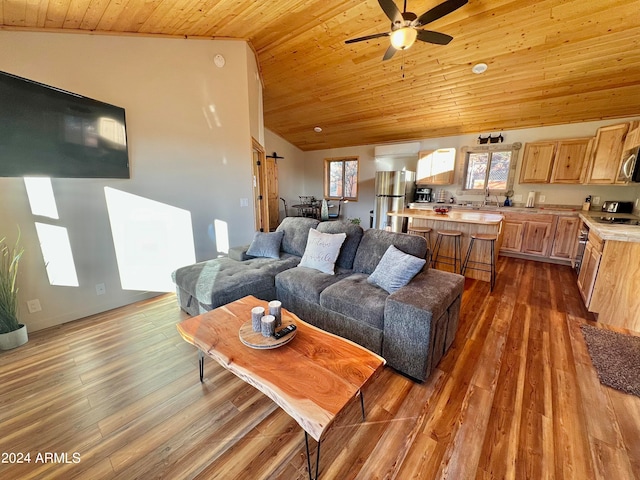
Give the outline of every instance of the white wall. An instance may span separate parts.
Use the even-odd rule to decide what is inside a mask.
[[[251,135],[263,138],[262,121],[253,117],[261,114],[261,93],[257,91],[257,64],[247,56],[254,55],[244,42],[121,37],[0,31],[0,70],[8,72],[123,107],[126,111],[131,177],[127,180],[54,179],[53,185],[61,220],[54,222],[68,229],[81,287],[53,287],[49,285],[35,230],[22,178],[0,178],[0,235],[15,239],[15,226],[19,225],[26,250],[20,273],[21,318],[31,331],[71,320],[133,302],[151,294],[121,289],[103,188],[108,186],[186,210],[191,214],[195,253],[198,262],[220,254],[213,224],[216,219],[227,223],[230,245],[249,243],[254,231],[254,213],[251,207],[240,208],[240,198],[251,198]],[[24,301],[36,298],[41,301],[43,312],[28,315]],[[212,59],[219,52],[226,58],[225,68],[216,68]],[[106,294],[98,297],[94,288],[97,283],[106,284]]]

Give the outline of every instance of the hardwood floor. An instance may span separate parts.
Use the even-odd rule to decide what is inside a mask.
[[[467,280],[459,331],[453,346],[430,379],[420,385],[388,368],[365,390],[367,420],[361,423],[359,402],[346,410],[322,444],[320,475],[321,479],[544,479],[640,479],[640,399],[600,385],[591,363],[579,326],[591,318],[580,301],[573,272],[568,267],[500,257],[497,285],[491,294],[486,282]],[[31,463],[0,463],[1,479],[92,479],[307,479],[303,430],[266,397],[211,361],[205,363],[205,383],[198,382],[197,351],[179,337],[174,324],[184,318],[173,295],[167,295],[30,335],[29,344],[0,356],[0,461],[14,460],[5,452],[31,453]],[[57,454],[56,462],[42,463],[46,454]]]

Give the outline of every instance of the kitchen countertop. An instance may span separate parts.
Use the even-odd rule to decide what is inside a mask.
[[[599,211],[589,211],[587,212],[582,212],[578,215],[584,222],[590,230],[594,231],[601,239],[606,240],[629,242],[635,242],[640,243],[640,225],[606,224],[599,223],[594,220],[595,217],[606,216],[614,216],[618,218],[631,218],[640,220],[640,218],[631,214],[609,214]]]
[[[477,211],[463,210],[454,210],[450,211],[446,214],[438,214],[432,210],[422,209],[405,209],[404,211],[398,212],[390,212],[389,216],[408,217],[422,219],[443,221],[450,222],[466,223],[485,224],[499,224],[505,218],[497,212],[493,213]]]
[[[507,207],[500,207],[489,205],[470,206],[464,205],[457,205],[430,203],[423,203],[421,204],[411,204],[411,207],[415,207],[421,211],[431,211],[436,207],[443,206],[453,209],[449,213],[450,217],[455,211],[472,213],[470,212],[483,213],[494,212],[498,214],[511,212],[516,213],[545,214],[564,216],[576,216],[583,220],[588,227],[596,233],[604,240],[620,241],[625,242],[640,242],[640,225],[604,224],[596,222],[593,218],[603,216],[613,216],[623,218],[627,218],[640,219],[640,217],[629,214],[613,214],[596,210],[583,211],[580,206],[556,206],[552,205],[543,207],[540,206],[531,208],[517,206]]]
[[[557,215],[577,216],[581,211],[581,206],[553,206],[553,205],[542,207],[540,206],[531,208],[516,206],[507,207],[492,205],[470,205],[426,203],[412,203],[409,207],[422,210],[431,210],[438,207],[446,207],[454,210],[487,212],[506,213],[510,212],[515,213],[531,213]]]

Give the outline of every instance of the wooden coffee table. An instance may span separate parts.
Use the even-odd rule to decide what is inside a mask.
[[[251,321],[251,308],[262,305],[268,311],[268,303],[250,295],[211,311],[188,319],[178,324],[179,335],[199,349],[200,382],[204,378],[204,355],[212,358],[225,368],[269,397],[304,429],[309,478],[312,478],[308,434],[318,442],[315,478],[318,479],[318,466],[320,462],[320,444],[325,433],[339,413],[359,395],[364,421],[364,400],[361,389],[384,367],[385,359],[348,340],[320,329],[302,321],[297,316],[283,308],[282,319],[284,325],[293,322],[297,327],[295,338],[280,347],[271,349],[253,349],[242,343],[238,333],[243,324]]]
[[[282,309],[283,323],[294,322],[297,327],[295,338],[278,348],[270,349],[253,349],[242,343],[238,333],[244,322],[251,321],[251,308],[262,305],[268,312],[267,303],[250,295],[241,299],[198,316],[187,319],[177,325],[179,333],[185,340],[198,348],[200,357],[200,378],[202,382],[205,355],[214,359],[222,366],[269,397],[299,424],[305,432],[305,441],[310,479],[311,467],[309,456],[308,434],[318,442],[315,475],[317,479],[321,439],[338,414],[359,395],[364,420],[364,402],[361,390],[383,367],[386,362],[383,358],[350,341],[322,330],[304,322],[286,309]]]

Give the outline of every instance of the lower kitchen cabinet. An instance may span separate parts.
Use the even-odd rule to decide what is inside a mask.
[[[556,259],[564,259],[571,260],[575,257],[577,245],[577,234],[581,222],[578,217],[562,216],[557,216],[556,227],[553,239],[550,257]]]
[[[501,253],[518,253],[539,256],[548,256],[550,242],[554,224],[555,216],[546,214],[521,214],[503,213],[504,217],[502,238]]]
[[[588,309],[589,308],[597,276],[602,255],[603,243],[601,239],[592,232],[589,232],[589,239],[585,248],[577,283],[581,295]]]
[[[603,241],[591,231],[584,255],[583,262],[578,279],[578,286],[588,310],[598,314],[598,321],[616,327],[625,328],[640,333],[640,297],[638,293],[640,289],[640,270],[637,265],[640,257],[640,243],[609,240]]]

